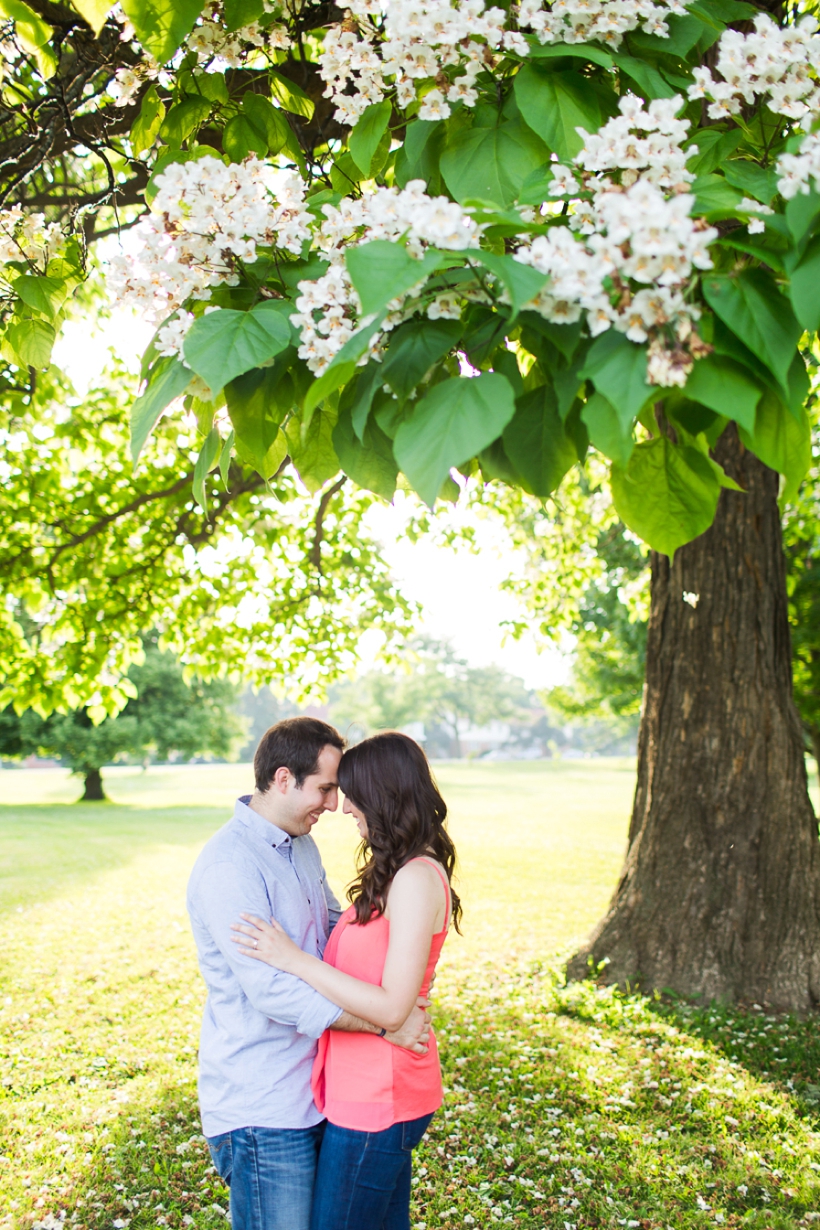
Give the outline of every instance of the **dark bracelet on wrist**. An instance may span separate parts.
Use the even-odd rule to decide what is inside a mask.
[[[381,1037],[385,1037],[387,1030],[383,1027],[378,1031],[378,1035],[377,1036]]]

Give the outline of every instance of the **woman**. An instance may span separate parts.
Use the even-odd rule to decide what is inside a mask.
[[[400,1028],[420,995],[426,994],[452,918],[457,929],[462,907],[451,885],[456,850],[445,828],[446,808],[421,747],[405,735],[391,731],[366,740],[346,752],[339,766],[339,783],[345,795],[344,812],[353,816],[362,837],[357,876],[348,893],[351,902],[330,937],[323,961],[300,950],[279,926],[248,915],[234,929],[254,938],[258,948],[235,936],[242,952],[301,978],[341,1008],[381,1027],[381,1035],[327,1030],[321,1039],[313,1074],[313,1091],[317,1106],[328,1119],[319,1161],[312,1213],[312,1230],[408,1230],[412,1155],[442,1100],[441,1073],[433,1031],[426,1054],[418,1055],[385,1042],[383,1033]]]

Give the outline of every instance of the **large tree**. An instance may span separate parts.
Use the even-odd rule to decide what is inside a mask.
[[[308,487],[328,492],[339,474],[388,499],[400,475],[431,506],[470,476],[546,497],[591,447],[604,459],[618,516],[654,549],[647,692],[630,857],[614,911],[592,948],[618,978],[641,975],[651,984],[807,1006],[820,996],[813,960],[820,938],[816,827],[806,793],[799,725],[792,702],[778,500],[792,497],[810,461],[805,348],[820,322],[820,104],[816,77],[820,40],[808,9],[724,0],[662,0],[633,6],[602,0],[572,10],[532,0],[504,9],[452,2],[277,5],[276,0],[127,0],[120,15],[94,0],[68,5],[14,0],[2,134],[5,203],[6,353],[25,397],[87,263],[83,243],[149,210],[108,278],[118,298],[150,312],[158,325],[131,420],[135,459],[163,413],[197,423],[195,488],[200,506],[218,497],[217,469],[235,460],[268,481],[287,460]],[[177,472],[189,467],[189,435]]]

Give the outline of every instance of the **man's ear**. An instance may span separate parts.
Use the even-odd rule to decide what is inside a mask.
[[[269,789],[274,789],[283,794],[287,792],[289,785],[294,779],[289,769],[285,766],[280,766],[276,771],[270,783]]]

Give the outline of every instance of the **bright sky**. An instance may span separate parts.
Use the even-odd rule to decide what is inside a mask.
[[[565,681],[569,661],[552,646],[539,653],[531,636],[517,642],[505,637],[502,621],[516,618],[520,612],[514,600],[500,591],[500,584],[509,573],[510,559],[501,555],[501,543],[490,527],[480,523],[476,530],[482,551],[477,555],[464,551],[456,552],[427,543],[412,544],[403,533],[409,506],[399,493],[394,504],[374,509],[371,525],[376,537],[383,543],[385,556],[405,596],[421,603],[425,612],[418,630],[439,639],[451,639],[457,653],[477,667],[494,663],[511,673],[522,677],[527,686],[542,689]],[[65,369],[80,391],[88,387],[102,372],[108,360],[108,348],[131,369],[137,371],[139,357],[153,334],[150,326],[130,314],[118,313],[101,323],[95,335],[89,335],[87,322],[68,322],[55,349],[55,361]]]

